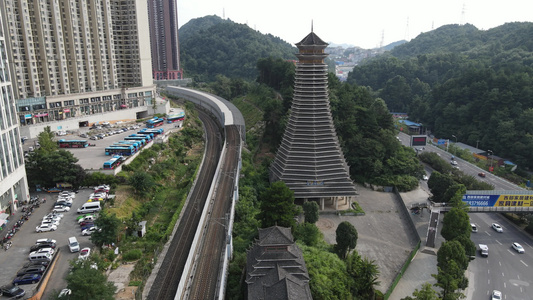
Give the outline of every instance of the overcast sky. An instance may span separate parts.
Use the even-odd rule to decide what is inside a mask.
[[[192,19],[210,15],[216,15],[248,26],[265,34],[269,33],[282,39],[289,43],[294,44],[302,40],[311,30],[311,23],[314,23],[314,31],[320,38],[329,43],[353,45],[368,49],[387,44],[404,39],[409,40],[424,32],[430,31],[444,25],[469,23],[480,29],[486,30],[510,22],[533,22],[533,0],[508,0],[504,1],[490,0],[369,0],[362,1],[354,0],[332,0],[328,1],[306,0],[176,0],[178,4],[178,21],[180,27]]]

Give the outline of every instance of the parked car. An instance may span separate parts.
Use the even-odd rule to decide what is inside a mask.
[[[56,134],[58,136],[63,136],[67,135],[67,132],[65,131],[57,131]]]
[[[22,276],[26,274],[42,274],[45,272],[46,268],[45,266],[29,266],[31,267],[22,268],[18,271],[16,276]]]
[[[101,185],[94,188],[95,192],[98,190],[105,190],[103,191],[108,192],[110,191],[110,187],[111,186],[107,185],[103,184],[105,185]]]
[[[503,228],[497,223],[492,223],[492,228],[496,231],[501,233],[502,231],[503,233]]]
[[[49,242],[45,243],[38,243],[30,247],[30,252],[38,251],[39,249],[44,248],[50,248],[54,249],[56,248],[56,244],[52,242]]]
[[[91,249],[87,247],[82,249],[81,248],[79,255],[78,260],[85,260],[90,256],[91,250]]]
[[[33,254],[41,253],[50,254],[48,255],[53,256],[55,252],[56,251],[52,248],[48,247],[44,248],[41,248],[36,251],[31,252],[30,255],[31,256]]]
[[[47,238],[44,238],[36,240],[36,244],[43,243],[56,243],[58,242],[54,239]]]
[[[43,266],[47,267],[48,266],[50,262],[48,261],[32,261],[25,263],[23,266],[23,268],[26,268],[32,266]]]
[[[477,176],[482,177],[486,177],[486,174],[483,172],[481,172],[477,174],[479,175]]]
[[[44,219],[53,218],[59,218],[59,220],[63,219],[63,218],[65,215],[61,213],[50,213],[46,215],[42,218]]]
[[[68,212],[70,209],[70,207],[68,206],[57,205],[52,209],[53,213],[64,212]]]
[[[83,133],[79,135],[80,137],[84,138],[88,138],[88,135],[85,133]]]
[[[87,217],[95,217],[95,215],[93,214],[84,214],[79,216],[75,219],[79,222],[82,218],[83,219]]]
[[[39,282],[42,276],[38,274],[25,274],[25,275],[18,277],[15,278],[12,283],[16,286],[18,285],[27,284],[33,284]]]
[[[87,221],[83,221],[78,224],[82,227],[92,226],[90,225],[94,226],[94,221],[92,220],[85,220]]]
[[[512,244],[512,248],[516,250],[519,253],[524,253],[524,249],[519,243],[515,242]]]
[[[66,288],[61,290],[58,296],[59,299],[69,299],[69,298],[71,294],[72,293],[70,289],[69,289]]]
[[[86,215],[85,217],[79,218],[78,219],[78,223],[81,224],[84,222],[92,222],[97,218],[93,215]]]
[[[57,226],[49,224],[42,224],[36,227],[36,232],[42,232],[53,231],[57,230]]]
[[[95,231],[99,229],[95,226],[89,228],[88,229],[82,230],[82,235],[84,236],[88,236],[90,235]]]
[[[65,201],[59,200],[61,201],[57,201],[55,204],[55,206],[66,206],[71,207],[72,205],[73,204],[67,201]]]
[[[10,284],[11,285],[7,285],[0,288],[0,295],[11,298],[20,298],[24,297],[26,291],[17,286]]]
[[[48,221],[57,222],[57,224],[53,223],[56,225],[58,225],[61,220],[62,219],[58,216],[52,215],[48,215],[44,216],[42,220],[44,221]]]
[[[425,182],[426,181],[428,180],[428,177],[425,173],[422,178]]]
[[[90,137],[90,140],[98,140],[99,139],[97,135],[94,135]]]
[[[90,228],[95,226],[94,223],[88,223],[85,225],[81,226],[81,231],[83,231]]]
[[[450,164],[456,166],[458,164],[457,161],[453,160],[449,163],[452,163]]]
[[[58,226],[59,224],[59,222],[57,221],[52,220],[48,219],[46,219],[42,221],[41,224],[42,225],[46,224]]]

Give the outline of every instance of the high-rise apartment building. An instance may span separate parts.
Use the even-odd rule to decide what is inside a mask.
[[[153,76],[154,80],[170,80],[183,79],[183,72],[180,63],[180,59],[178,33],[178,23],[177,0],[148,0],[148,5],[150,24],[150,40],[152,59]]]
[[[20,130],[33,137],[53,120],[52,130],[73,129],[107,119],[128,119],[128,114],[133,119],[154,102],[155,90],[151,74],[151,56],[149,47],[146,42],[149,38],[147,5],[145,0],[1,0],[0,9],[4,17],[4,27],[8,57],[11,63],[10,67],[19,120],[22,126]]]
[[[24,159],[15,104],[15,100],[12,86],[4,32],[2,26],[0,26],[0,226],[4,226],[7,217],[13,213],[16,209],[19,201],[26,201],[29,195],[24,164]],[[0,25],[4,21],[0,14]]]

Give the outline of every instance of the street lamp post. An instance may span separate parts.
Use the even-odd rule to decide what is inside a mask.
[[[454,155],[456,156],[457,142],[457,137],[454,135],[451,136],[455,138],[456,145],[455,143],[454,151]]]
[[[492,161],[493,151],[491,150],[487,150],[488,153],[490,153],[490,167],[489,171],[493,172],[492,171]]]

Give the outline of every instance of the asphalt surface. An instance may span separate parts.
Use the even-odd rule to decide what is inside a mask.
[[[0,272],[0,285],[8,284],[13,280],[17,272],[28,261],[29,250],[37,239],[48,238],[57,240],[57,248],[61,249],[61,254],[52,275],[44,295],[42,299],[46,299],[53,290],[60,290],[66,287],[65,277],[69,269],[69,260],[77,259],[78,253],[70,253],[67,243],[69,237],[75,236],[80,244],[80,248],[89,247],[93,247],[88,236],[82,236],[80,227],[76,222],[77,214],[75,210],[86,202],[92,190],[86,189],[81,191],[76,196],[70,211],[65,213],[56,231],[50,232],[37,233],[35,228],[41,223],[43,217],[51,211],[57,195],[44,193],[30,195],[37,195],[41,199],[44,197],[48,200],[36,208],[30,217],[21,227],[12,239],[13,245],[8,251],[1,250],[0,259],[0,264],[2,267],[2,272]],[[11,219],[6,228],[11,228],[14,220],[18,220],[23,213],[19,210]],[[20,286],[25,289],[30,296],[37,284]],[[6,232],[2,231],[2,237]]]

